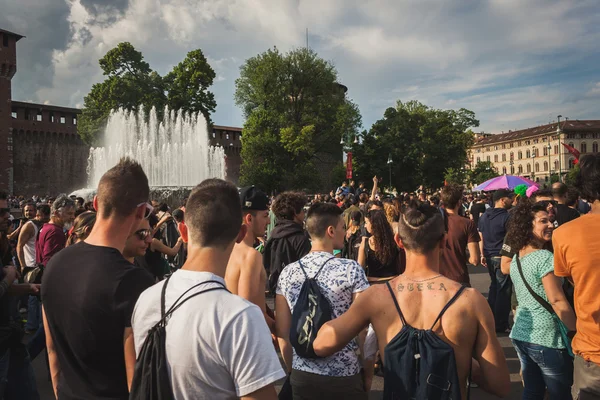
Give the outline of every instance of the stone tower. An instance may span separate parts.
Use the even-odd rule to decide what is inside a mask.
[[[0,190],[5,191],[12,192],[13,151],[12,132],[11,80],[17,70],[16,49],[16,44],[23,36],[4,30],[0,29]]]

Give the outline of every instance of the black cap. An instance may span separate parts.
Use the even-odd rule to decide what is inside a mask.
[[[503,198],[509,197],[510,198],[514,197],[514,193],[512,191],[505,189],[502,189],[495,191],[493,195],[493,201],[496,202]]]
[[[261,211],[269,209],[269,199],[267,195],[263,192],[258,189],[254,186],[250,186],[239,189],[239,195],[243,210],[256,210]]]

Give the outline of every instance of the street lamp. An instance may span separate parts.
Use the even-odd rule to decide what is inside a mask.
[[[387,162],[389,169],[389,178],[390,190],[392,186],[391,177],[391,170],[393,161],[391,155],[391,153],[389,153],[389,156]]]
[[[548,143],[547,147],[548,151],[548,181],[551,181],[551,176],[550,172],[551,164],[551,158],[550,153],[551,151],[550,136],[548,138]]]
[[[532,146],[532,181],[535,181],[535,166],[536,150],[535,146]]]
[[[560,182],[562,181],[561,176],[562,178],[562,166],[561,155],[562,151],[561,142],[561,135],[560,120],[562,116],[563,115],[558,115],[557,118],[558,123],[557,124],[558,145],[558,152],[559,170],[559,174],[558,181]]]
[[[512,155],[509,163],[510,167],[511,175],[514,175],[514,166],[513,168],[514,162]]]

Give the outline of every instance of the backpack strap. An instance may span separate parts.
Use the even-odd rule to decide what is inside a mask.
[[[457,292],[444,307],[434,322],[430,330],[434,330],[433,329],[437,323],[450,306],[454,303],[466,288],[466,286],[462,285],[461,286],[461,287]]]
[[[169,275],[165,281],[165,283],[161,291],[161,320],[164,318],[165,314],[165,298],[166,288],[168,284],[169,280],[172,275]]]
[[[335,255],[324,262],[312,279],[316,279],[319,274],[325,265],[330,261],[336,258]],[[307,280],[310,279],[308,275],[305,270],[301,260],[302,259],[298,260],[299,265]]]
[[[389,281],[386,281],[386,286],[387,286],[389,290],[394,303],[402,323],[403,323],[403,327],[404,326],[408,325],[405,319],[398,303],[396,297],[390,284],[389,285]]]

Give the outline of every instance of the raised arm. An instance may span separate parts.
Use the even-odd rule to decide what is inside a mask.
[[[576,330],[576,316],[564,293],[561,280],[552,272],[550,272],[542,278],[542,283],[550,304],[558,316],[571,332]]]
[[[496,336],[494,318],[490,308],[484,297],[473,289],[473,302],[478,320],[478,330],[475,343],[474,356],[475,360],[474,367],[473,380],[481,386],[481,388],[490,393],[500,397],[506,397],[510,390],[510,377],[505,357],[501,346]]]
[[[375,176],[373,179],[373,187],[370,199],[371,201],[375,201],[376,197],[377,190],[378,186],[378,178]]]
[[[173,257],[178,254],[179,251],[183,242],[183,241],[180,236],[175,246],[172,248],[167,246],[159,240],[155,238],[152,239],[152,244],[151,242],[152,250],[157,251],[171,257]]]

